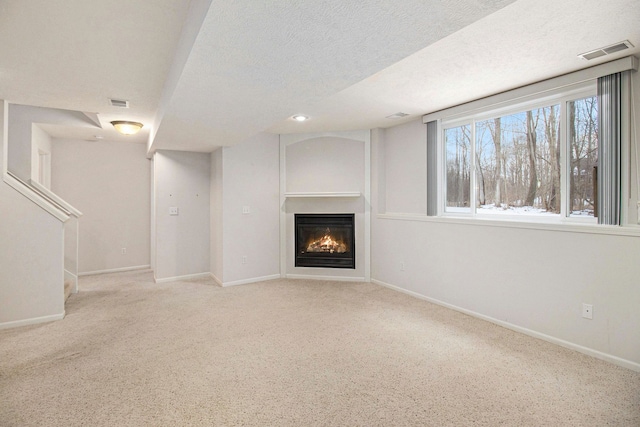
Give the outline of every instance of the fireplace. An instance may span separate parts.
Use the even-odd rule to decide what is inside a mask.
[[[355,215],[351,213],[345,214],[295,214],[295,267],[346,268],[355,269],[355,238],[354,221]]]

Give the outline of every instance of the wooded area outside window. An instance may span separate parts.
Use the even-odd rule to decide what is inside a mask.
[[[470,190],[471,182],[471,125],[463,125],[446,129],[445,128],[444,135],[446,154],[446,205],[445,212],[462,212],[466,213],[471,212]]]
[[[569,167],[570,191],[569,202],[569,216],[594,216],[596,207],[597,187],[598,143],[598,98],[594,96],[567,102],[569,133],[569,150],[570,162]]]
[[[466,119],[457,118],[454,122],[442,121],[442,143],[444,155],[443,213],[483,216],[530,216],[538,218],[568,218],[596,223],[594,218],[597,193],[598,136],[598,104],[594,84],[590,83],[579,89],[531,101],[524,105],[503,106],[498,110],[482,112]]]

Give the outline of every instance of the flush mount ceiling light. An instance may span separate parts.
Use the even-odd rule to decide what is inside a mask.
[[[385,117],[388,119],[399,119],[408,116],[409,114],[403,112],[399,112]]]
[[[628,40],[625,40],[620,42],[577,55],[579,57],[586,60],[591,60],[603,56],[634,47]]]
[[[133,135],[137,133],[144,125],[141,123],[129,121],[112,121],[111,123],[117,131],[124,135]]]
[[[309,117],[304,115],[295,115],[291,117],[296,121],[301,122],[303,122],[309,119]]]

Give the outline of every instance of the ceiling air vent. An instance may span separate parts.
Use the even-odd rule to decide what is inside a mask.
[[[399,119],[408,116],[409,114],[401,112],[400,112],[387,116],[386,117],[386,118],[391,119]]]
[[[129,101],[123,100],[113,99],[109,99],[110,103],[111,106],[121,108],[129,108]]]
[[[586,60],[591,60],[603,56],[624,50],[630,48],[635,47],[627,40],[621,42],[580,54],[578,56]]]

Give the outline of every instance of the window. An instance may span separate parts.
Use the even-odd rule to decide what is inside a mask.
[[[598,107],[597,96],[567,102],[568,114],[570,163],[569,167],[570,191],[570,216],[594,216],[597,191],[596,171],[598,162]]]
[[[453,128],[445,129],[444,133],[446,152],[446,212],[470,212],[470,187],[471,163],[470,159],[471,149],[470,125],[465,125]]]
[[[442,121],[442,136],[444,159],[443,209],[445,214],[458,214],[482,216],[528,216],[554,218],[590,218],[593,222],[597,193],[598,129],[598,103],[593,83],[569,93],[564,93],[531,100],[526,104],[482,112],[465,119],[456,118],[455,122]]]
[[[560,196],[561,198],[558,115],[559,105],[553,105],[546,107],[476,122],[476,207],[478,212],[489,213],[527,213],[531,214],[552,213],[560,213]]]

